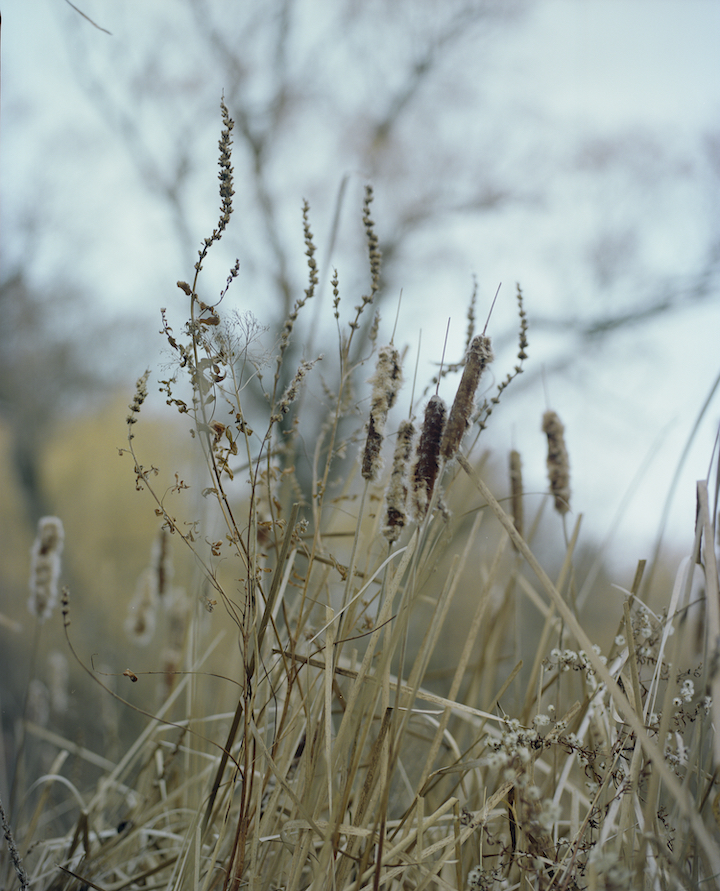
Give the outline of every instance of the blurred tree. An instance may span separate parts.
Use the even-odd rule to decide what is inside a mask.
[[[329,240],[319,242],[324,262],[319,281],[327,288],[327,268],[343,245],[360,244],[359,187],[366,178],[375,185],[384,265],[384,298],[395,299],[398,290],[465,259],[456,241],[461,227],[477,232],[478,258],[494,249],[485,222],[522,210],[535,213],[547,237],[535,247],[557,269],[574,256],[557,296],[543,308],[531,307],[531,327],[566,335],[558,367],[567,367],[583,343],[597,344],[618,330],[707,299],[717,288],[717,238],[710,236],[706,249],[673,265],[657,261],[657,244],[666,237],[668,183],[704,177],[657,132],[597,129],[559,138],[554,125],[534,109],[497,106],[493,51],[539,5],[528,0],[395,3],[381,0],[364,3],[282,0],[258,5],[185,0],[170,7],[162,2],[123,32],[133,34],[132,53],[122,40],[99,42],[75,15],[68,19],[78,80],[125,147],[145,187],[168,210],[185,265],[194,255],[213,218],[198,212],[209,163],[207,134],[217,132],[217,95],[221,88],[236,123],[234,160],[237,185],[234,252],[255,294],[264,294],[262,320],[278,331],[303,286],[299,255],[299,196],[311,193],[329,207],[336,192],[336,217]],[[569,212],[581,207],[591,223],[578,226]],[[351,220],[341,212],[349,181]],[[354,288],[366,271],[356,269],[350,284]],[[589,298],[578,301],[579,281]],[[340,270],[347,288],[347,265]]]
[[[258,291],[273,295],[263,302],[263,321],[278,331],[304,284],[297,264],[300,197],[309,189],[327,202],[337,189],[336,216],[341,214],[348,178],[352,178],[356,197],[367,179],[377,187],[386,295],[396,298],[394,269],[412,235],[433,230],[449,219],[488,213],[521,196],[483,144],[472,151],[458,141],[457,119],[471,95],[457,72],[503,27],[517,18],[527,4],[524,0],[397,4],[379,0],[359,5],[351,1],[307,4],[285,0],[258,5],[188,0],[155,8],[155,19],[146,19],[131,58],[122,44],[97,46],[93,33],[71,20],[77,78],[126,149],[146,189],[167,207],[185,262],[195,257],[204,230],[198,226],[198,192],[207,188],[207,134],[218,130],[218,83],[237,126],[233,133],[236,186],[235,249],[244,272],[256,278]],[[351,240],[361,243],[359,199],[352,204]],[[336,217],[329,244],[320,244],[329,265],[338,237]]]
[[[27,521],[32,529],[40,517],[54,513],[53,505],[49,502],[42,470],[43,458],[49,440],[58,421],[81,408],[85,410],[115,387],[122,378],[121,356],[128,356],[128,341],[124,338],[125,323],[102,324],[94,315],[84,299],[72,286],[59,282],[49,291],[42,292],[29,284],[22,270],[16,270],[0,281],[0,316],[3,320],[0,330],[0,417],[9,430],[13,468],[23,495]]]

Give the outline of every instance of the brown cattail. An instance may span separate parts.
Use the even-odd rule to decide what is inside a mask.
[[[522,537],[523,534],[524,519],[523,514],[523,493],[522,466],[520,453],[515,450],[511,450],[509,458],[509,471],[511,491],[511,511],[515,528]]]
[[[479,334],[472,341],[468,350],[461,380],[450,412],[440,448],[441,456],[446,460],[452,459],[457,452],[469,423],[469,419],[474,407],[475,394],[483,371],[493,358],[490,338]]]
[[[165,677],[166,692],[170,692],[174,686],[176,678],[176,674],[181,668],[189,622],[192,610],[192,604],[182,588],[174,588],[165,602],[167,610],[166,643],[162,658]]]
[[[377,477],[381,464],[381,452],[385,424],[389,410],[393,405],[402,382],[402,375],[398,351],[392,345],[380,348],[375,373],[371,381],[373,388],[367,438],[362,460],[361,472],[364,479],[372,481]]]
[[[58,596],[58,583],[61,565],[60,559],[64,543],[64,531],[62,521],[56,517],[44,517],[39,520],[37,534],[31,550],[30,587],[30,596],[28,602],[29,611],[42,622],[51,615]]]
[[[157,590],[157,576],[152,567],[148,567],[140,574],[135,594],[129,606],[128,613],[125,624],[125,630],[129,639],[138,646],[146,646],[152,638],[155,630],[158,599]]]
[[[382,531],[388,542],[394,542],[399,538],[407,521],[406,507],[408,492],[408,485],[407,472],[411,457],[413,440],[415,429],[411,421],[406,420],[400,423],[394,455],[392,472],[386,495],[386,521]]]
[[[67,658],[63,652],[53,651],[48,655],[48,684],[50,695],[51,710],[56,714],[63,714],[67,711],[69,704],[69,667]]]
[[[27,716],[31,722],[44,727],[48,725],[50,714],[50,693],[45,683],[38,678],[34,678],[29,682],[27,696]]]
[[[170,534],[167,529],[162,528],[159,532],[153,544],[151,554],[151,565],[156,577],[156,590],[158,595],[162,597],[168,590],[174,574],[174,570],[170,548]]]
[[[555,411],[546,411],[543,417],[542,428],[547,437],[548,447],[547,466],[551,493],[554,497],[555,509],[562,515],[568,512],[570,505],[570,486],[569,461],[564,439],[564,427]]]
[[[426,408],[412,476],[412,505],[416,520],[421,521],[425,516],[429,506],[439,469],[439,455],[447,411],[444,401],[439,396],[435,395],[430,399]]]

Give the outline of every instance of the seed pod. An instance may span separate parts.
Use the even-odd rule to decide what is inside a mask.
[[[410,461],[415,428],[411,421],[405,420],[400,425],[394,454],[392,471],[386,495],[386,520],[382,533],[389,542],[394,542],[399,538],[407,521],[406,510],[408,491],[407,471]]]
[[[439,469],[439,452],[447,411],[444,401],[439,396],[435,395],[430,399],[426,408],[412,476],[412,505],[416,520],[421,521],[427,513]]]
[[[564,427],[555,411],[548,411],[544,414],[542,428],[547,437],[548,445],[547,467],[551,493],[554,497],[555,508],[562,516],[570,510],[570,487],[569,460],[564,438]]]
[[[371,481],[375,480],[381,465],[381,451],[385,425],[388,413],[394,403],[402,382],[402,374],[398,352],[392,345],[380,348],[375,373],[372,379],[373,388],[367,438],[362,460],[361,472],[364,479]]]
[[[464,369],[450,413],[441,444],[441,456],[447,461],[453,458],[457,452],[469,423],[469,419],[474,407],[475,395],[483,370],[494,358],[489,337],[478,335],[473,340],[468,350]]]

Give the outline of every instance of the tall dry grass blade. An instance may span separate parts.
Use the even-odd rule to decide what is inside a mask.
[[[504,535],[499,542],[489,571],[482,589],[479,593],[477,605],[460,654],[447,699],[454,701],[457,697],[461,684],[466,674],[480,628],[488,606],[490,593],[499,572],[503,555],[508,541]],[[424,767],[418,782],[418,789],[424,787],[438,753],[443,736],[450,720],[451,710],[446,708],[441,716],[432,742],[429,748]],[[471,536],[468,541],[469,546],[464,556],[466,560],[475,536]],[[460,577],[459,571],[456,577]]]
[[[720,593],[718,585],[718,570],[715,549],[715,536],[710,514],[707,486],[706,481],[698,481],[697,488],[698,516],[697,521],[702,533],[703,555],[706,588],[707,646],[708,683],[712,700],[711,708],[716,732],[713,738],[714,763],[716,767],[720,766],[720,693]]]

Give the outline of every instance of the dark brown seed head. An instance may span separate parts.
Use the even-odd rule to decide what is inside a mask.
[[[419,521],[423,519],[427,512],[439,469],[439,454],[447,410],[445,403],[439,396],[435,395],[430,399],[426,408],[412,476],[412,504],[416,519]]]

